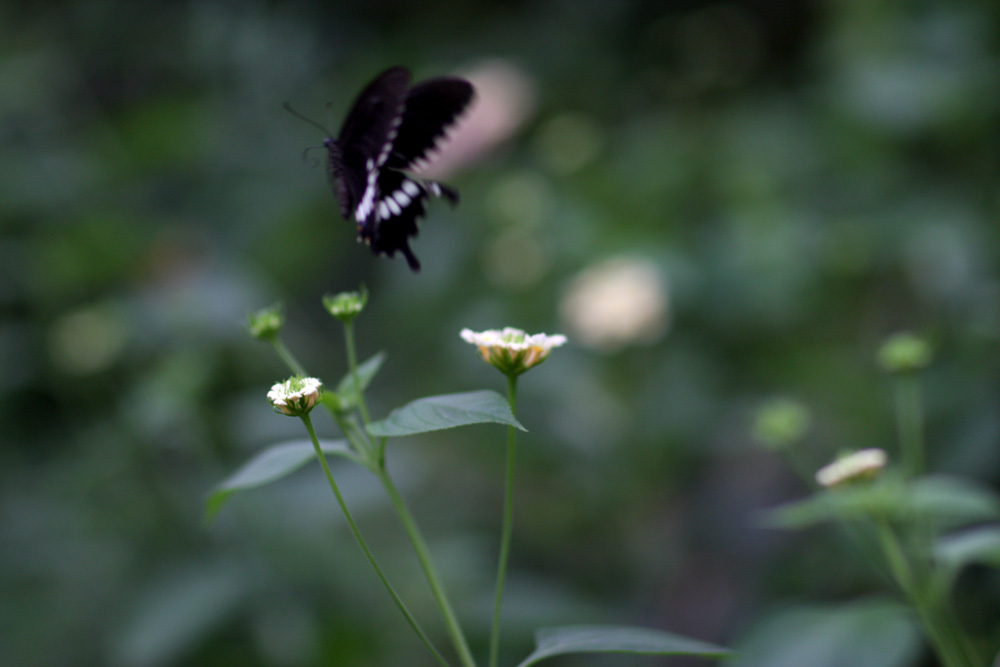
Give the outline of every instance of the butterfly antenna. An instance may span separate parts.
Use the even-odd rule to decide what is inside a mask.
[[[333,133],[328,129],[311,119],[293,109],[287,101],[283,105],[284,109],[294,116],[316,127],[325,133],[328,137],[332,137]]]

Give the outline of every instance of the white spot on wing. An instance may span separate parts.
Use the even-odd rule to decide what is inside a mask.
[[[378,210],[379,218],[384,220],[389,218],[389,209],[385,201],[379,203]]]
[[[404,209],[409,205],[411,200],[409,196],[404,192],[400,190],[396,192],[393,196],[394,200],[398,203],[401,208]]]
[[[420,190],[418,185],[412,181],[408,180],[404,180],[401,187],[404,192],[412,198],[414,198],[419,194]]]
[[[387,205],[391,212],[395,215],[401,215],[402,210],[393,198],[387,198],[383,200],[383,204]]]

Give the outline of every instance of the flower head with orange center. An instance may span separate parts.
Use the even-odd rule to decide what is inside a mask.
[[[552,335],[540,334],[530,335],[519,329],[508,327],[501,330],[489,330],[481,332],[475,332],[469,329],[463,329],[460,334],[464,341],[476,345],[483,360],[508,375],[518,375],[543,362],[549,355],[552,349],[567,343],[566,337],[560,334]]]

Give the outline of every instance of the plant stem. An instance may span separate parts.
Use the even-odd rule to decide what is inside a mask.
[[[918,375],[912,374],[906,374],[899,377],[896,387],[896,404],[898,437],[900,442],[901,453],[903,468],[907,475],[911,477],[919,475],[923,472],[924,463],[923,422],[923,415],[921,393]]]
[[[504,505],[502,533],[497,572],[495,601],[490,643],[489,666],[496,667],[499,653],[501,607],[513,525],[513,508],[514,478],[516,459],[516,429],[512,426],[508,426]],[[508,400],[512,414],[516,417],[516,388],[517,376],[511,373],[507,376]]]
[[[363,393],[358,374],[353,331],[353,322],[348,321],[344,323],[345,337],[345,344],[348,361],[349,369],[352,375],[357,395],[358,405],[364,425],[370,424],[370,419]]]
[[[306,377],[307,373],[280,339],[276,337],[270,341],[275,350],[289,368],[297,375],[302,377]]]
[[[449,663],[442,656],[421,628],[415,619],[384,574],[374,557],[347,507],[346,503],[333,477],[325,456],[321,449],[310,418],[307,413],[301,417],[313,443],[316,454],[321,464],[329,484],[356,540],[378,576],[409,623],[421,640],[442,666],[448,667]]]
[[[919,617],[930,640],[944,667],[977,667],[975,662],[969,662],[964,655],[965,651],[961,641],[961,632],[956,628],[946,627],[947,618],[942,618],[942,611],[934,600],[928,599],[926,587],[917,578],[888,520],[884,518],[877,519],[880,542],[891,572],[903,593],[908,597]]]
[[[466,667],[477,667],[460,625],[441,584],[425,542],[401,495],[383,465],[374,471],[382,483],[413,545],[425,575],[441,613],[452,642],[462,664]]]

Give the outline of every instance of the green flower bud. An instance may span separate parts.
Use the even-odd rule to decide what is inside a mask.
[[[881,347],[878,352],[878,359],[880,363],[886,370],[896,373],[906,373],[918,371],[928,366],[932,360],[932,351],[928,342],[923,338],[909,332],[903,332],[891,336]]]
[[[342,322],[346,324],[352,321],[356,316],[360,314],[366,305],[368,300],[368,291],[363,285],[359,292],[344,292],[334,295],[325,295],[323,298],[323,304],[330,314]]]
[[[810,427],[811,415],[808,409],[796,401],[784,398],[779,398],[771,401],[760,408],[756,415],[753,426],[753,437],[759,444],[768,449],[779,450],[793,445],[801,441]]]
[[[272,341],[277,338],[284,323],[284,317],[281,304],[275,304],[271,306],[263,308],[248,316],[248,320],[247,329],[253,337],[259,340]]]

